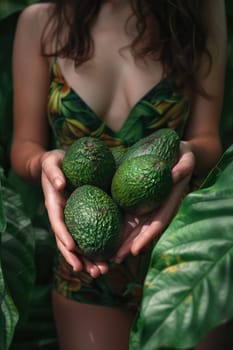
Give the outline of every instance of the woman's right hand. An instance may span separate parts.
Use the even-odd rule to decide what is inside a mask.
[[[66,182],[65,177],[62,171],[61,166],[64,156],[64,151],[60,150],[47,151],[42,157],[41,162],[42,173],[41,174],[41,181],[45,199],[45,203],[52,230],[53,230],[58,248],[68,263],[73,267],[74,271],[80,271],[84,268],[91,276],[95,278],[102,274],[106,273],[108,271],[108,267],[106,263],[98,262],[94,263],[83,257],[77,255],[76,250],[76,244],[68,231],[64,221],[64,209],[67,199],[65,193]]]

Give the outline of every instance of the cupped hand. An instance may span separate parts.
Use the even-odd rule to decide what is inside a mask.
[[[174,184],[172,189],[168,196],[160,208],[148,215],[137,217],[127,214],[125,217],[125,227],[123,233],[123,242],[118,251],[113,259],[115,262],[119,263],[129,254],[137,255],[152,242],[155,238],[160,236],[169,224],[176,213],[178,208],[185,193],[186,193],[188,184],[192,175],[195,164],[195,159],[188,142],[182,141],[180,147],[180,156],[177,163],[172,170],[173,182]]]
[[[84,257],[77,254],[76,245],[64,222],[64,208],[66,203],[67,197],[65,190],[66,186],[66,180],[61,168],[62,163],[64,156],[64,151],[60,150],[54,150],[45,153],[42,158],[41,163],[42,168],[41,181],[45,199],[45,203],[52,230],[53,230],[58,248],[68,263],[72,266],[74,271],[80,271],[84,268],[92,277],[96,278],[101,274],[108,272],[108,265],[104,262],[99,262],[93,263]]]

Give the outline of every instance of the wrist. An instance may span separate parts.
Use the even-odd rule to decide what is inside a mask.
[[[215,166],[221,155],[222,151],[221,145],[219,141],[212,138],[201,137],[193,139],[184,142],[189,144],[188,145],[195,158],[194,176],[204,178],[202,177],[208,176],[207,175],[211,169]]]
[[[29,159],[28,163],[27,164],[27,173],[28,173],[31,180],[35,182],[40,182],[41,177],[42,165],[43,158],[44,156],[47,152],[43,150],[39,152]]]

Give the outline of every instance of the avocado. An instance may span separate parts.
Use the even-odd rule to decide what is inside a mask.
[[[62,165],[62,169],[72,189],[76,188],[82,185],[88,184],[97,186],[107,191],[110,187],[112,178],[116,169],[116,165],[114,157],[110,149],[104,142],[99,139],[91,137],[83,137],[76,140],[67,150],[64,157]]]
[[[112,153],[114,157],[116,163],[116,167],[117,169],[119,165],[120,165],[127,150],[127,149],[128,148],[123,145],[119,145],[121,146],[116,146],[111,148]]]
[[[180,138],[175,130],[168,128],[162,128],[145,137],[141,139],[135,143],[130,147],[129,147],[127,151],[123,157],[122,161],[135,157],[143,155],[151,154],[155,157],[167,162],[171,168],[174,166],[178,159],[179,152]]]
[[[110,196],[100,188],[92,185],[84,185],[74,190],[68,199],[64,211],[64,219],[69,232],[77,243],[77,250],[90,259],[97,261],[103,261],[109,259],[115,252],[118,247],[120,239],[120,234],[122,222],[121,212]]]
[[[171,170],[167,162],[157,159],[152,155],[146,155],[142,156],[134,157],[123,161],[116,171],[112,181],[111,191],[112,197],[116,202],[124,211],[132,213],[136,215],[144,215],[158,208],[162,203],[171,189],[173,183]]]

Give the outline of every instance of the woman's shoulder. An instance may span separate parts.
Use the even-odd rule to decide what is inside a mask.
[[[36,33],[41,34],[43,31],[50,17],[52,11],[54,7],[54,4],[50,3],[36,3],[26,7],[21,13],[19,17],[18,24],[18,26],[30,31],[31,35],[35,34]]]
[[[54,6],[52,3],[38,3],[27,6],[21,13],[18,20],[15,37],[15,47],[19,47],[24,49],[28,54],[30,50],[38,53],[41,52],[41,46],[42,40],[46,30],[49,31],[52,25],[51,17]]]
[[[48,18],[48,14],[51,12],[54,7],[54,4],[52,3],[47,2],[45,3],[36,3],[29,5],[23,9],[20,16],[21,18],[34,19],[43,19],[41,20]]]

